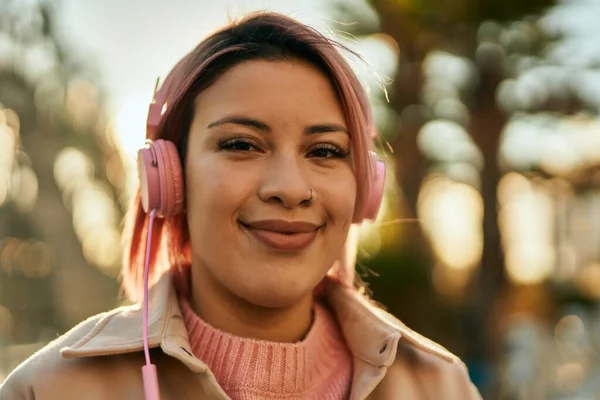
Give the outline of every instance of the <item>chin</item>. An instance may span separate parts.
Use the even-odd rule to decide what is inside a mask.
[[[301,283],[302,279],[284,279],[273,281],[267,279],[250,286],[246,287],[240,291],[239,296],[248,302],[254,305],[267,308],[283,308],[292,306],[303,299],[314,290],[314,286],[307,282]]]

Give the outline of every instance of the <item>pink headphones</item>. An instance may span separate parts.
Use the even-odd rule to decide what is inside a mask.
[[[142,205],[144,210],[148,213],[154,209],[159,217],[166,217],[175,215],[183,211],[184,197],[184,191],[181,164],[176,146],[170,141],[160,139],[153,141],[148,141],[146,147],[138,150],[138,167]],[[371,187],[364,211],[359,219],[355,219],[353,223],[359,223],[365,220],[372,220],[376,218],[382,201],[385,177],[385,162],[376,159],[376,175]],[[371,153],[374,158],[376,153]]]
[[[151,242],[153,220],[157,216],[162,218],[177,215],[183,211],[184,203],[184,188],[181,163],[177,149],[173,142],[161,139],[152,141],[148,140],[145,147],[139,150],[137,163],[140,184],[141,200],[144,211],[150,214],[144,276],[143,327],[143,339],[146,364],[142,367],[144,387],[146,400],[159,400],[159,391],[156,367],[150,360],[148,342],[148,277],[149,253]],[[371,188],[363,212],[352,222],[359,223],[365,220],[374,220],[377,216],[383,196],[385,176],[385,163],[377,159],[376,153],[371,152],[375,165],[376,174],[371,183]],[[166,97],[175,74],[176,66],[166,79],[157,93],[155,89],[155,97],[150,105],[147,120],[147,137],[156,130],[161,118],[163,109],[166,103]]]

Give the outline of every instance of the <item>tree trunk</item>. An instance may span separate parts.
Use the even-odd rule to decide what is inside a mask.
[[[506,284],[504,269],[504,255],[502,250],[498,219],[497,189],[501,178],[501,172],[497,161],[500,137],[507,118],[497,106],[495,100],[496,90],[502,78],[499,73],[482,69],[481,74],[481,81],[476,93],[472,108],[470,131],[474,140],[483,154],[484,166],[481,176],[481,193],[484,205],[483,228],[483,251],[480,268],[474,281],[467,311],[467,339],[470,344],[466,358],[477,362],[484,362],[489,365],[495,365],[497,357],[494,323],[495,307]]]

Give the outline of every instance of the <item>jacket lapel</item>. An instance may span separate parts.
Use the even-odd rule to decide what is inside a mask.
[[[70,358],[127,353],[143,350],[142,333],[142,310],[140,305],[132,305],[118,308],[104,314],[84,337],[74,344],[61,350],[63,357]],[[169,281],[163,277],[153,286],[149,293],[148,340],[150,347],[156,347],[160,345],[163,338],[163,332],[171,313],[170,307],[172,302],[168,294],[169,288]]]
[[[324,298],[336,317],[354,359],[354,368],[352,390],[352,399],[365,399],[383,378],[387,369],[395,362],[399,340],[404,340],[419,348],[449,361],[453,361],[457,358],[440,346],[428,340],[412,331],[394,317],[374,305],[356,290],[344,287],[330,280],[325,287]],[[187,333],[178,304],[177,297],[170,273],[166,273],[150,290],[148,339],[150,347],[161,347],[165,353],[178,359],[192,371],[205,374],[216,384],[214,376],[205,363],[193,356],[191,352]],[[62,349],[61,353],[64,358],[73,358],[136,352],[143,350],[142,333],[142,309],[138,304],[119,308],[109,312],[102,316],[84,337],[73,345]],[[220,389],[221,398],[228,399],[227,395]]]

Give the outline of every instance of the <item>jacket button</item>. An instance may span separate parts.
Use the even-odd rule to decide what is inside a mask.
[[[387,344],[385,344],[380,348],[379,352],[380,354],[384,353],[387,348]]]

